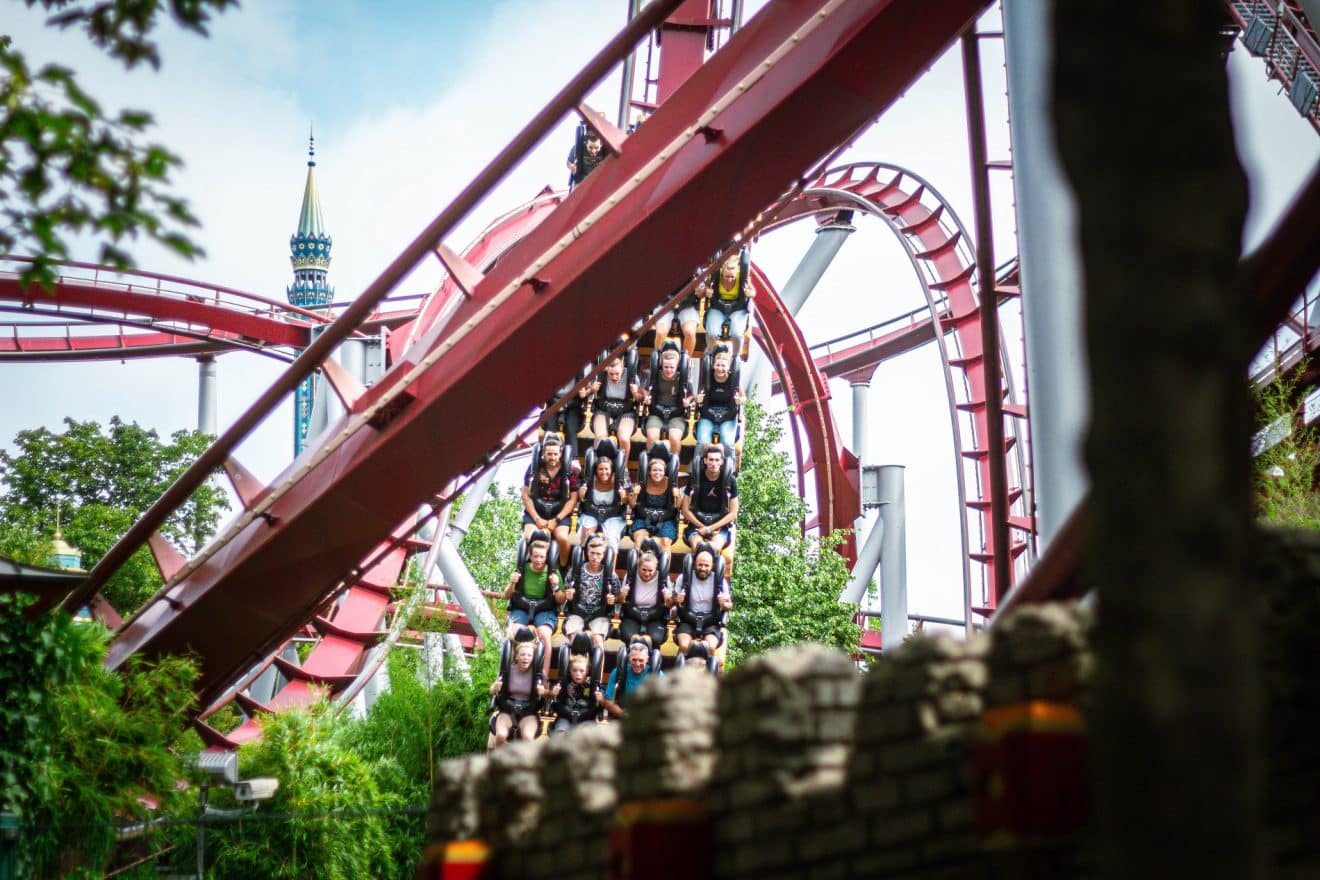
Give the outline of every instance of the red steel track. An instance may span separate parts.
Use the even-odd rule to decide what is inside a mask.
[[[235,524],[194,558],[117,636],[108,659],[112,667],[132,653],[158,654],[192,649],[202,657],[201,693],[207,700],[309,618],[372,550],[431,493],[486,458],[495,439],[638,316],[776,198],[820,157],[867,125],[986,4],[979,2],[832,2],[776,3],[763,11],[677,90],[611,159],[497,262],[443,326],[422,330],[380,381]],[[656,287],[615,284],[618,277],[654,278]],[[562,328],[562,315],[595,317]]]

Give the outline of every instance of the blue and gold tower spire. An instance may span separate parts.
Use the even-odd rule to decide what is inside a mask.
[[[291,261],[294,274],[294,282],[287,290],[287,298],[290,304],[307,309],[321,309],[333,301],[333,290],[327,283],[328,270],[331,260],[332,239],[325,231],[315,173],[314,137],[309,132],[309,140],[306,182],[297,230],[290,240]],[[300,453],[305,445],[312,412],[315,376],[311,376],[298,386],[295,397],[295,455]]]

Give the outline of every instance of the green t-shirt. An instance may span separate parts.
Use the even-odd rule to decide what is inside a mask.
[[[549,569],[539,572],[532,569],[529,564],[525,571],[523,582],[523,591],[528,598],[539,601],[547,595]]]

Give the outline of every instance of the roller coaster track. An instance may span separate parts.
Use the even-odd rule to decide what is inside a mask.
[[[832,2],[770,5],[689,78],[610,159],[553,211],[460,297],[448,318],[422,329],[373,389],[352,397],[348,413],[192,561],[116,635],[108,662],[115,667],[130,655],[196,650],[202,659],[200,690],[206,702],[314,614],[379,543],[438,488],[493,457],[492,441],[611,340],[614,332],[654,306],[657,290],[613,283],[620,276],[655,278],[661,291],[692,272],[738,228],[781,197],[787,182],[861,129],[986,5],[979,2]],[[411,269],[430,255],[516,156],[537,140],[653,22],[673,4],[652,5],[419,237],[253,406],[263,414]],[[121,558],[158,526],[157,518],[222,460],[258,414],[250,411],[162,498],[92,573],[82,592],[96,589]],[[547,339],[544,328],[589,310],[595,316]]]
[[[1317,40],[1313,22],[1307,22],[1298,3],[1258,0],[1227,0],[1226,5],[1231,21],[1240,29],[1241,41],[1249,52],[1264,59],[1272,78],[1278,79],[1289,101],[1303,118],[1320,134],[1320,44]]]
[[[939,343],[949,401],[957,468],[959,500],[965,511],[962,539],[967,583],[979,583],[981,602],[973,609],[987,617],[1011,585],[995,583],[991,538],[993,531],[990,495],[985,376],[981,337],[979,302],[982,293],[968,234],[947,201],[927,181],[900,167],[878,163],[858,163],[829,169],[805,186],[802,194],[770,224],[770,229],[808,215],[832,214],[842,210],[860,211],[884,221],[903,245],[926,297],[926,308],[842,340],[814,360],[819,371],[829,375],[868,375],[881,360],[934,340]],[[1001,391],[1007,416],[1005,449],[1010,477],[1008,525],[1019,535],[1010,546],[1014,564],[1009,569],[1011,578],[1022,574],[1033,554],[1034,524],[1029,505],[1025,437],[1021,436],[1028,410],[1009,381]],[[997,284],[995,294],[1000,301],[1018,295],[1017,288]],[[1001,343],[1003,375],[1011,377],[1005,345]]]

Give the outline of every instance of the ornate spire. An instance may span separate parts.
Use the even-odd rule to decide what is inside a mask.
[[[287,292],[290,303],[304,307],[324,306],[332,301],[333,293],[326,280],[331,258],[332,240],[325,230],[315,175],[315,155],[314,136],[309,130],[308,167],[304,193],[297,230],[290,240],[291,261],[294,272],[294,283]]]

